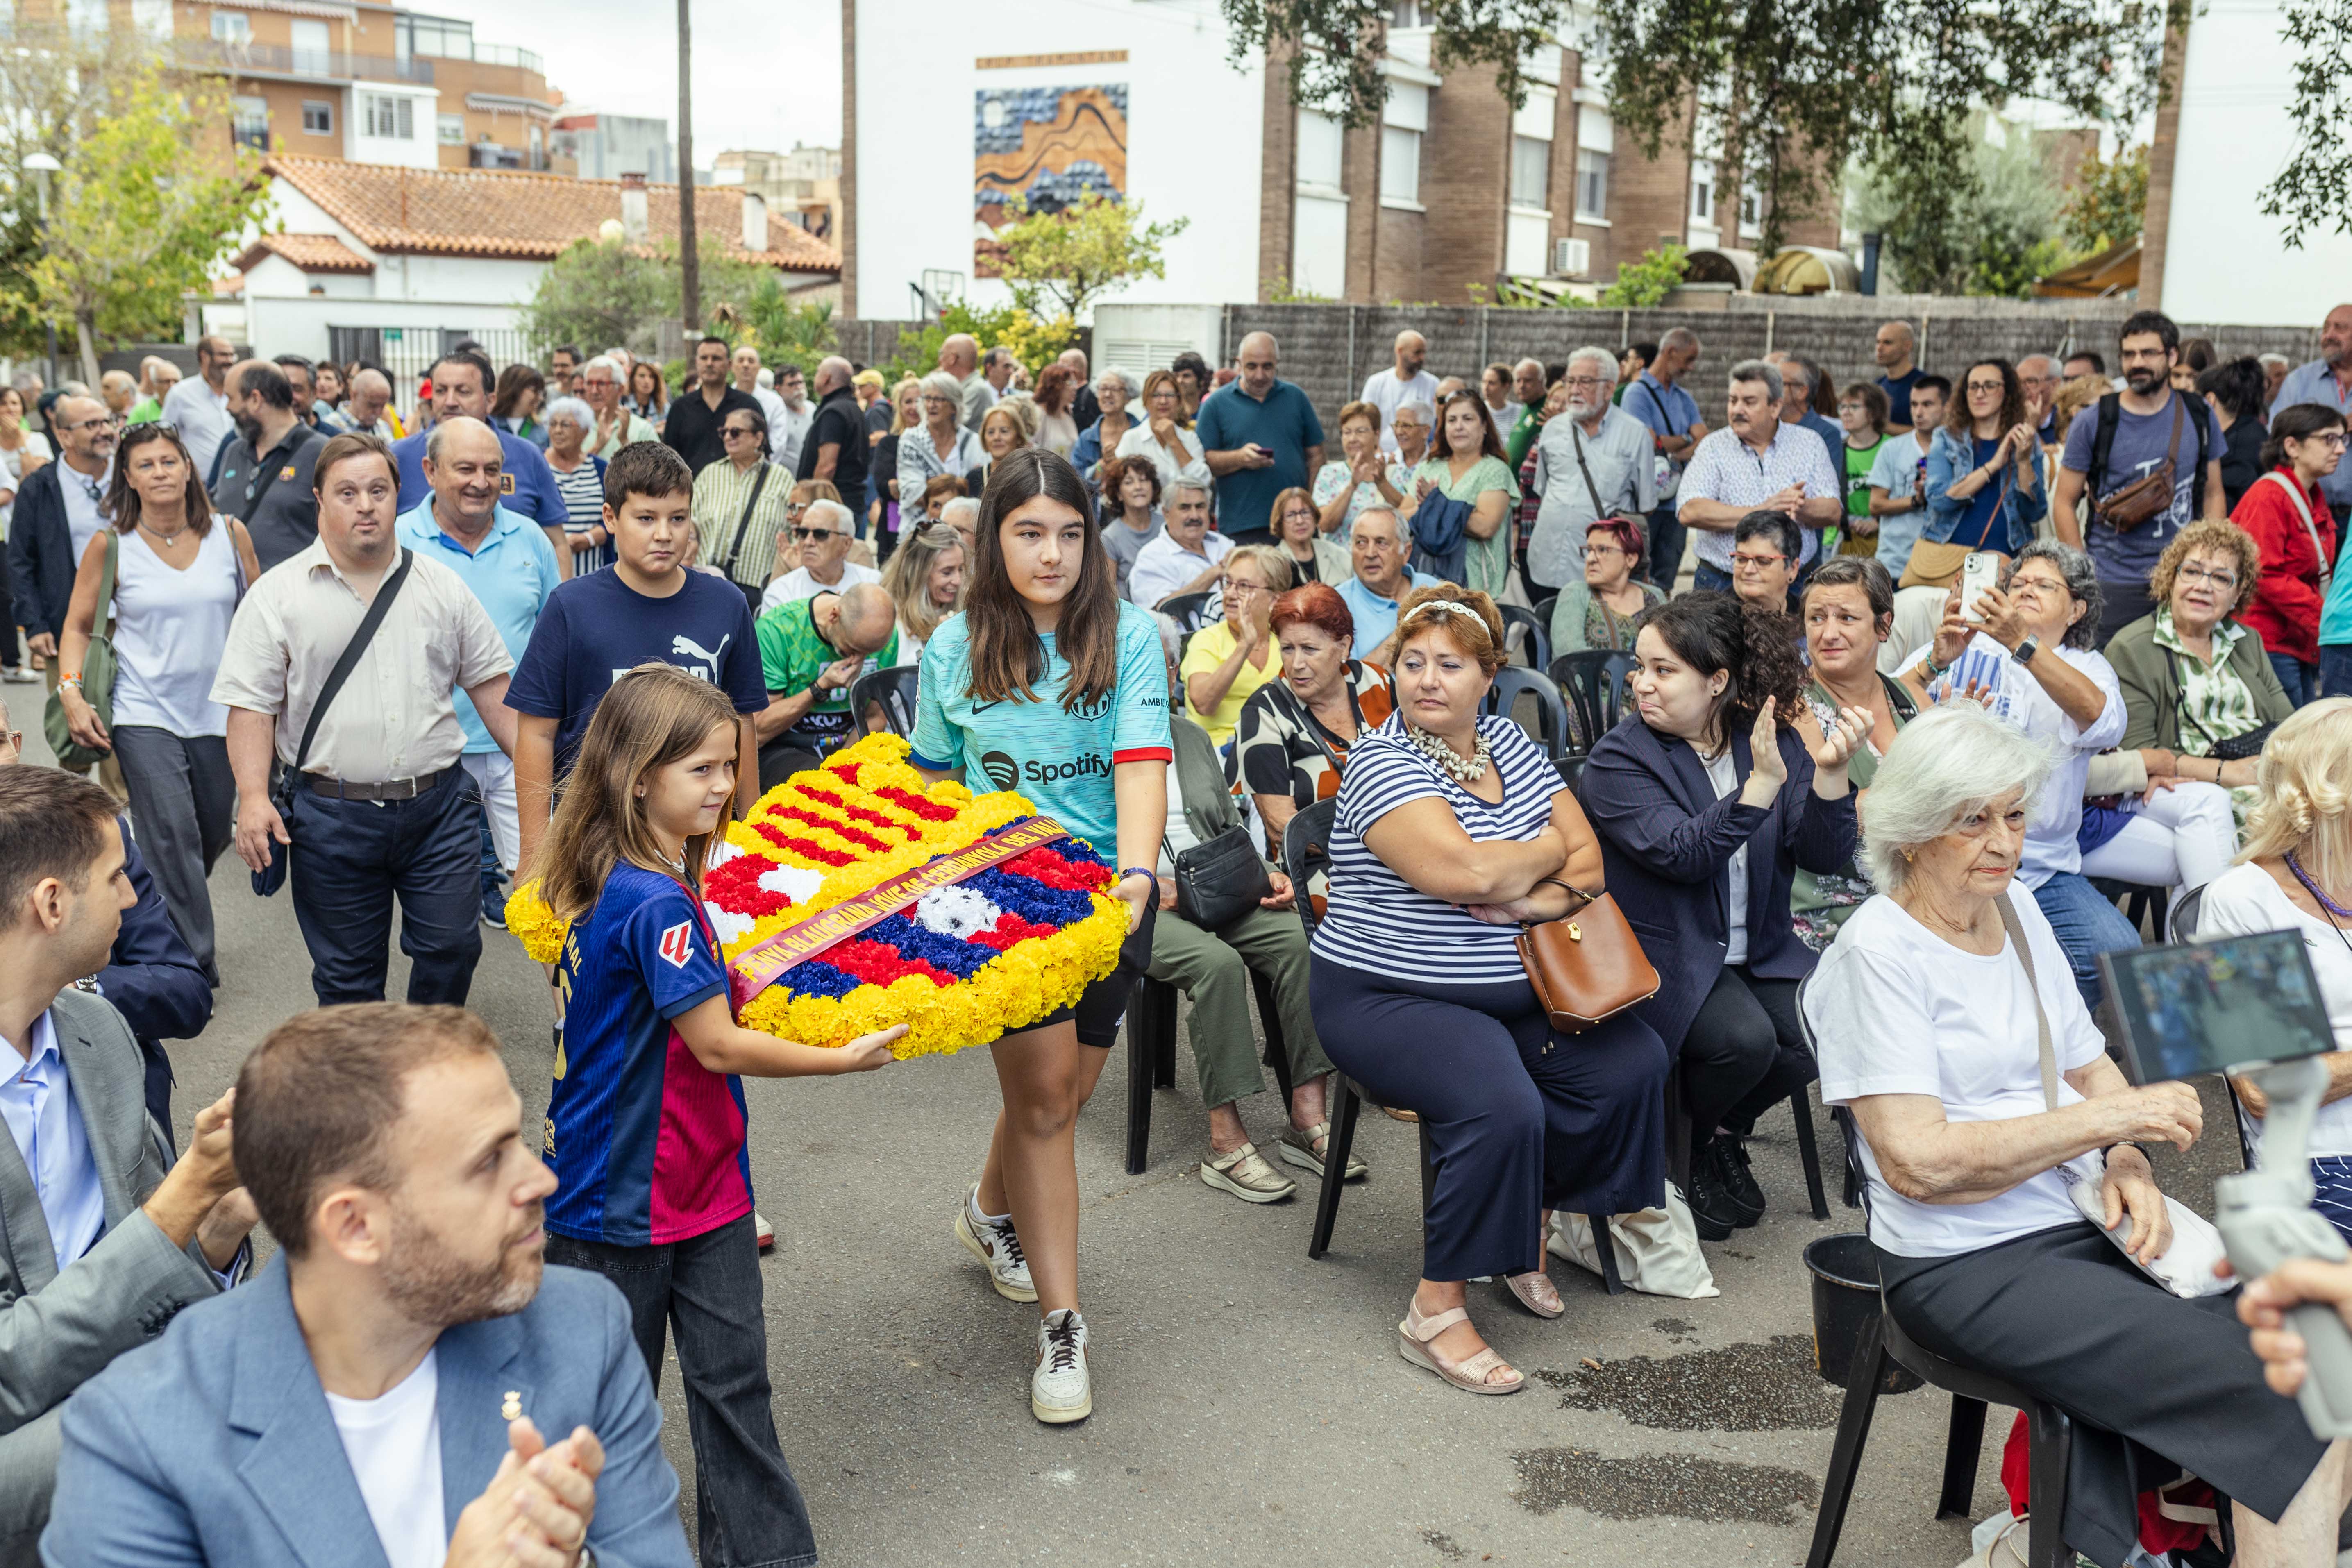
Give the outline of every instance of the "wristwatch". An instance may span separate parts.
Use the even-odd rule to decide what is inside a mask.
[[[2013,651],[2012,656],[2016,662],[2021,666],[2029,666],[2040,650],[2039,637],[2029,634]]]

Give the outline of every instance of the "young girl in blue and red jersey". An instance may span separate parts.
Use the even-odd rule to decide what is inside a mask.
[[[571,925],[557,971],[567,1010],[546,1124],[546,1155],[561,1184],[547,1204],[548,1260],[604,1274],[627,1298],[636,1341],[658,1389],[667,1326],[674,1324],[696,1464],[701,1562],[709,1565],[814,1563],[816,1548],[803,1500],[782,1454],[773,1426],[740,1075],[786,1077],[868,1070],[887,1064],[902,1026],[833,1050],[743,1029],[732,1016],[727,971],[698,889],[709,837],[728,816],[736,784],[739,731],[731,700],[709,682],[667,664],[646,664],[616,679],[594,714],[531,871],[553,912]]]

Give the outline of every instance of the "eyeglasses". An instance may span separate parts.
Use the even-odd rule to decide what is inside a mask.
[[[1614,384],[1612,378],[1593,376],[1575,376],[1565,378],[1564,384],[1570,388],[1591,388]]]
[[[1790,559],[1787,555],[1778,552],[1768,554],[1738,552],[1735,551],[1730,558],[1735,570],[1744,569],[1760,571],[1785,563]]]
[[[1270,589],[1264,584],[1250,581],[1227,577],[1224,583],[1225,593],[1230,597],[1271,593]]]
[[[2348,443],[2352,443],[2352,435],[2339,431],[2321,434],[2304,438],[2315,442],[2331,449],[2340,451],[2345,450]]]
[[[122,423],[121,416],[108,414],[88,420],[72,424],[60,424],[56,428],[64,433],[117,427]]]
[[[733,438],[738,437],[755,438],[761,433],[756,430],[730,426],[723,428],[722,438]]]
[[[1587,542],[1586,551],[1588,558],[1601,555],[1622,555],[1627,553],[1621,546],[1614,544],[1593,542]],[[1740,559],[1735,555],[1735,560]]]
[[[820,528],[794,527],[791,531],[793,539],[805,542],[816,542],[835,537],[838,531]]]
[[[2038,574],[2032,576],[2012,574],[2008,589],[2012,595],[2020,591],[2029,589],[2042,593],[2072,594],[2064,583],[2053,577]]]
[[[4,744],[11,749],[21,749],[25,733],[20,730],[0,731],[0,744]]]
[[[1966,384],[1966,391],[1970,394],[1990,393],[2000,393],[2005,390],[2005,384],[2000,381],[1977,381],[1971,380]]]
[[[2221,589],[2234,589],[2239,580],[2234,572],[2227,569],[2213,569],[2191,563],[2180,566],[2177,575],[2183,579],[2205,583]]]

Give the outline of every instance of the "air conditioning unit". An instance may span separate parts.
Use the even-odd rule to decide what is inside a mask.
[[[1584,238],[1565,237],[1555,239],[1552,271],[1557,275],[1570,277],[1581,277],[1591,272],[1591,241]]]

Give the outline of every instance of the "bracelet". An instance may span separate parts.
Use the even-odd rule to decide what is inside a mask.
[[[83,683],[83,675],[79,672],[59,674],[58,683],[60,688],[68,687],[80,688]]]

